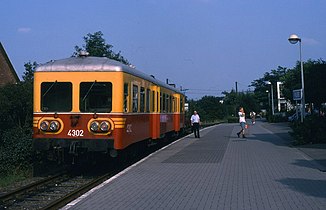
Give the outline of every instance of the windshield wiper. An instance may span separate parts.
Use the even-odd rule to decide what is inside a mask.
[[[85,101],[91,90],[97,81],[95,80],[92,84],[90,88],[88,90],[84,97],[83,96],[82,102]]]
[[[57,79],[56,81],[51,84],[51,85],[42,96],[43,97],[48,93],[57,82]]]

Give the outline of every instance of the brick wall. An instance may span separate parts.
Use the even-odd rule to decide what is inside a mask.
[[[2,86],[6,84],[14,84],[18,82],[19,80],[19,79],[8,57],[0,41],[0,86]]]

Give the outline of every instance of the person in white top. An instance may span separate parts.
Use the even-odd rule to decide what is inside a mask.
[[[195,138],[200,138],[199,129],[200,122],[200,118],[197,112],[198,111],[194,111],[194,114],[192,115],[190,121],[191,119],[191,125],[194,132]]]
[[[252,112],[251,110],[250,115],[252,122],[252,124],[255,124],[255,118],[256,114],[253,110]]]
[[[246,124],[245,113],[243,107],[240,107],[238,114],[239,116],[239,121],[241,128],[241,129],[237,134],[239,138],[240,136],[241,133],[242,135],[243,136],[241,137],[246,138],[245,135],[245,130]]]

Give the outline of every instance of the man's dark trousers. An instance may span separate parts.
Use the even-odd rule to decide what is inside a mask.
[[[195,138],[200,138],[199,129],[199,123],[193,123],[193,127]]]

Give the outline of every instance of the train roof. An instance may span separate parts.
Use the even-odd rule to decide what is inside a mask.
[[[100,72],[123,72],[142,78],[151,82],[159,86],[162,86],[168,89],[172,90],[181,94],[184,94],[180,90],[174,87],[156,79],[155,78],[140,71],[136,69],[126,65],[114,60],[104,57],[80,56],[82,57],[72,57],[64,59],[56,60],[52,60],[44,64],[38,65],[34,72],[93,72],[91,71]]]

